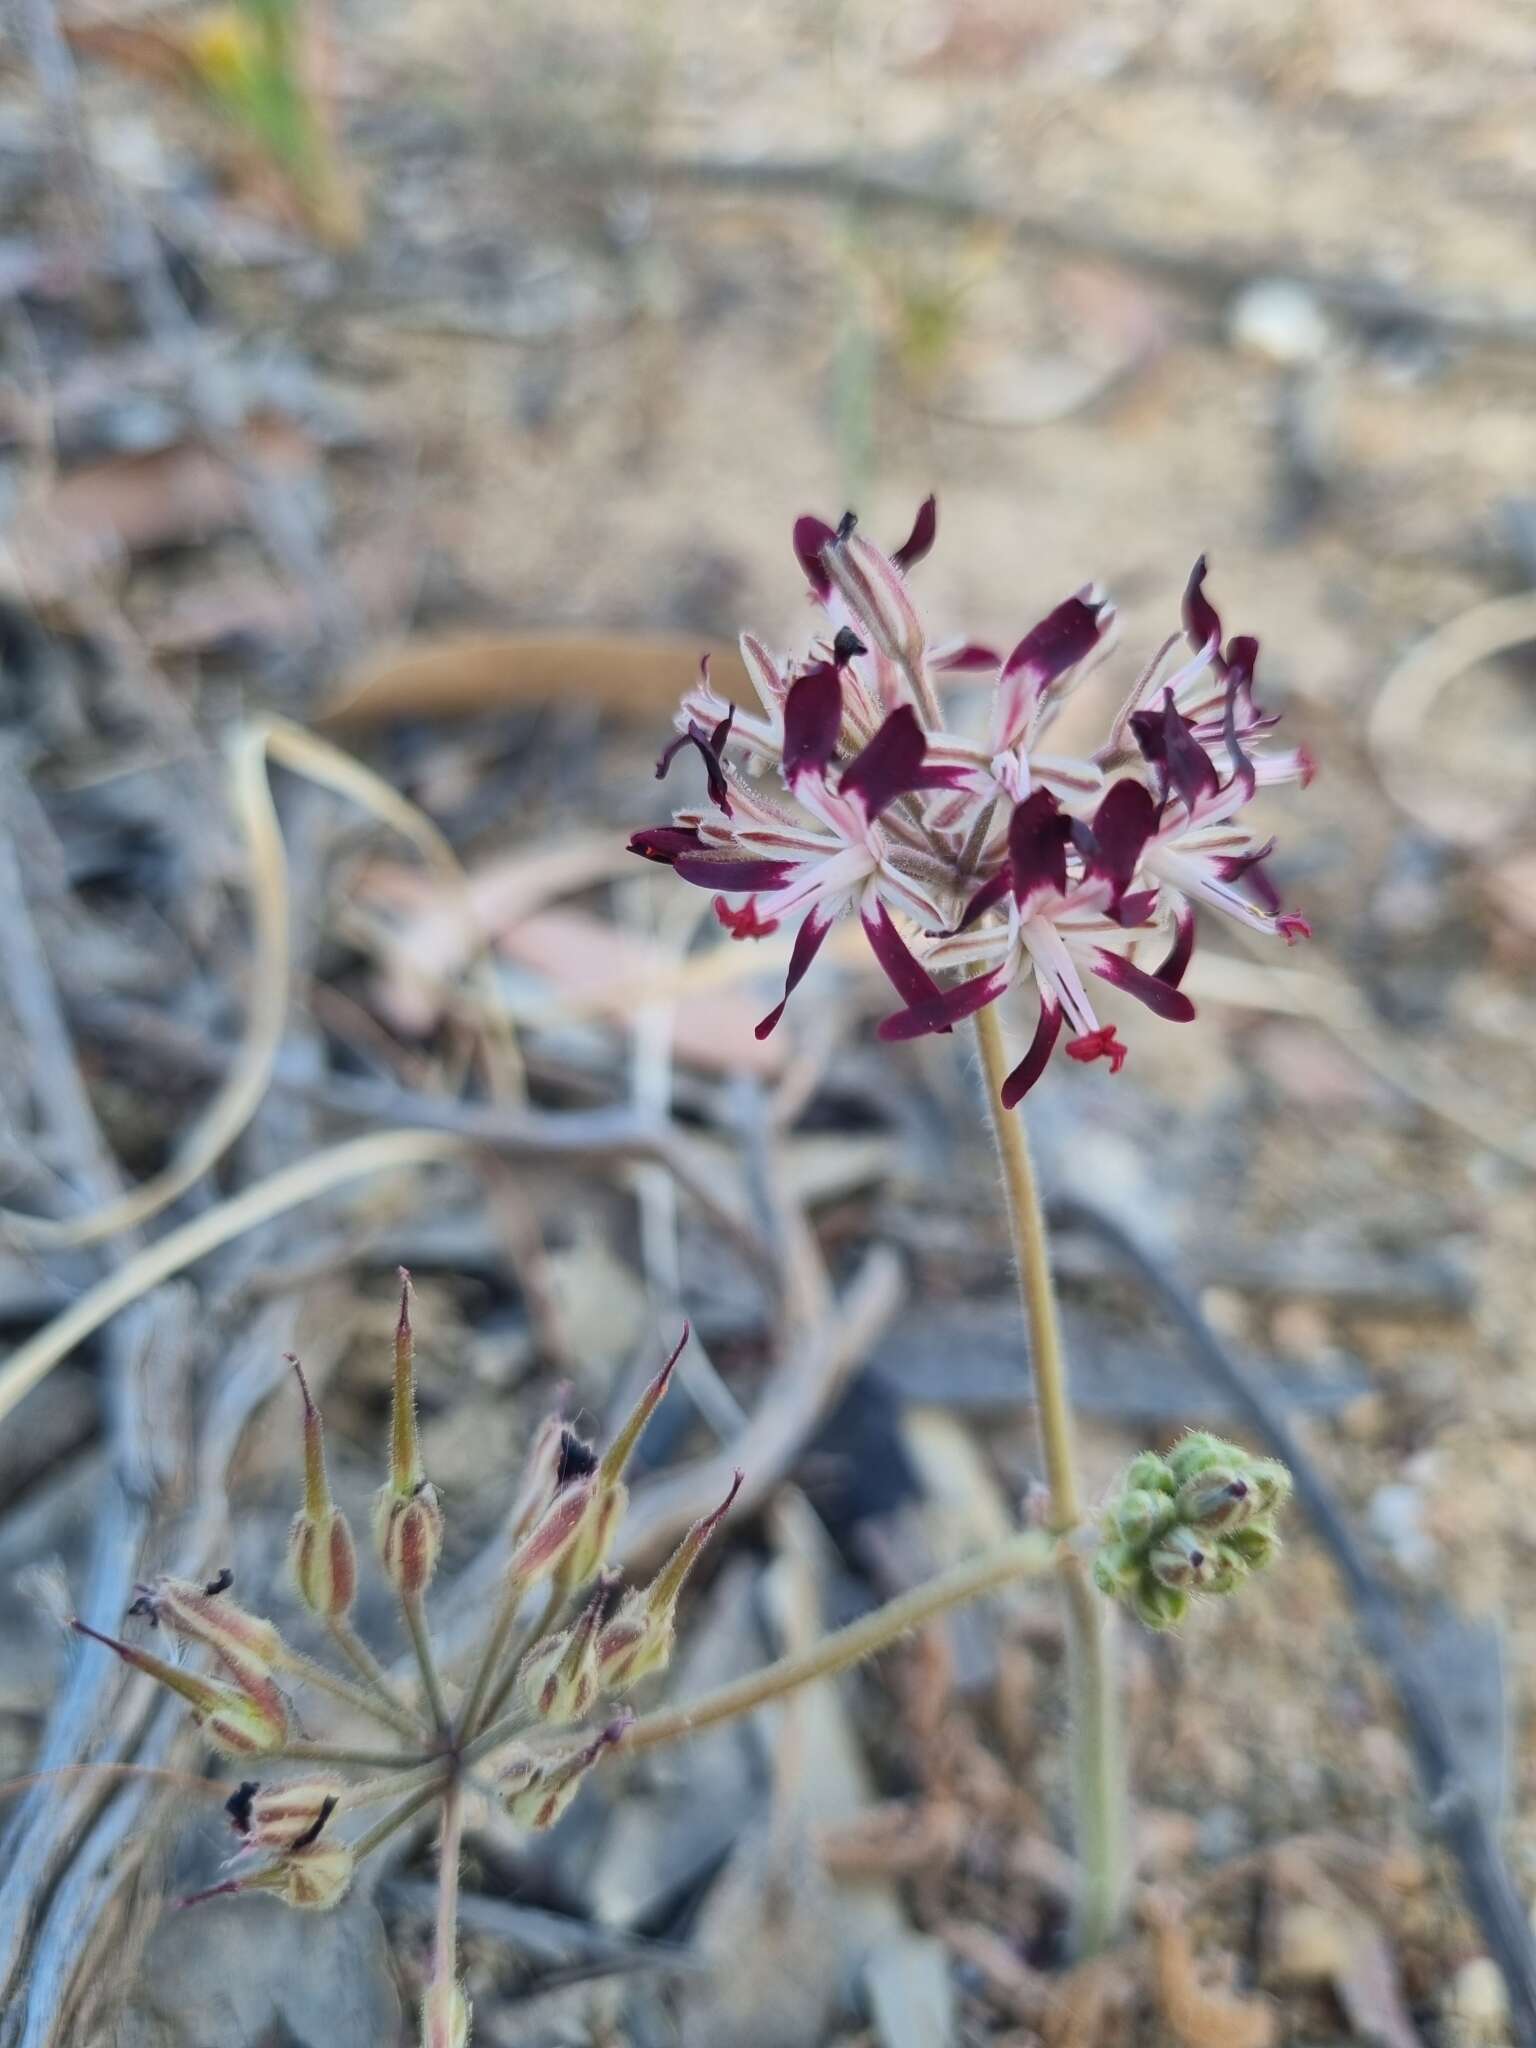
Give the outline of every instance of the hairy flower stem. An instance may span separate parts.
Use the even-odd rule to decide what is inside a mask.
[[[402,1610],[413,1645],[432,1719],[439,1733],[447,1735],[452,1725],[445,1700],[420,1595],[404,1592],[400,1596]]]
[[[444,1792],[439,1854],[440,1858],[431,1981],[435,1985],[453,1986],[457,1975],[457,1927],[459,1882],[463,1827],[463,1800],[461,1783],[454,1776]]]
[[[1074,1426],[1043,1210],[1022,1115],[1002,1108],[1001,1093],[1010,1066],[995,1005],[980,1011],[974,1022],[988,1102],[1005,1187],[1008,1215],[1030,1345],[1052,1529],[1059,1538],[1058,1565],[1067,1614],[1075,1852],[1080,1871],[1076,1940],[1079,1953],[1092,1955],[1118,1933],[1126,1890],[1127,1792],[1112,1655],[1112,1610],[1096,1596],[1084,1562],[1069,1541],[1083,1518],[1074,1451]]]
[[[1045,1533],[1032,1531],[1020,1534],[916,1588],[798,1652],[692,1702],[658,1711],[637,1721],[623,1735],[620,1754],[652,1748],[748,1712],[765,1703],[863,1661],[950,1608],[975,1599],[1016,1578],[1040,1574],[1051,1566],[1055,1545]],[[466,1762],[490,1751],[519,1731],[523,1717],[514,1714],[479,1733],[461,1753]]]
[[[519,1577],[509,1576],[504,1587],[500,1603],[469,1689],[462,1704],[458,1725],[458,1735],[461,1741],[474,1733],[493,1680],[496,1674],[527,1589]]]
[[[433,1800],[444,1796],[449,1782],[449,1776],[439,1774],[420,1787],[382,1818],[353,1844],[354,1863],[359,1864]]]
[[[298,1652],[288,1652],[288,1669],[363,1715],[389,1727],[408,1738],[419,1738],[423,1732],[421,1725],[407,1710],[392,1700],[379,1697],[375,1690],[362,1688],[343,1678],[318,1661]]]
[[[419,1752],[391,1752],[341,1745],[300,1742],[263,1752],[262,1762],[283,1760],[349,1766],[362,1770],[407,1771],[420,1768],[428,1760]]]
[[[327,1628],[337,1648],[378,1699],[381,1711],[386,1708],[402,1718],[396,1725],[409,1725],[417,1733],[415,1717],[396,1691],[382,1667],[345,1616],[335,1615],[327,1617]]]

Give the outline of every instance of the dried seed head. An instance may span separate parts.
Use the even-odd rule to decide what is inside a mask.
[[[356,1551],[350,1525],[332,1499],[325,1460],[322,1421],[297,1358],[290,1355],[304,1402],[304,1443],[305,1489],[303,1503],[291,1527],[288,1546],[289,1564],[298,1594],[310,1612],[337,1620],[350,1612],[357,1586]]]
[[[240,1785],[224,1806],[232,1825],[248,1849],[288,1853],[307,1846],[326,1829],[344,1803],[349,1789],[346,1780],[331,1774],[319,1773],[269,1784],[248,1781]]]
[[[460,1984],[450,1981],[440,1981],[429,1986],[421,2010],[421,2048],[466,2048],[470,2035],[471,2008]]]
[[[497,1778],[498,1791],[508,1816],[516,1823],[534,1830],[546,1829],[557,1821],[574,1799],[584,1779],[610,1748],[620,1741],[629,1723],[627,1717],[615,1721],[584,1745],[558,1750],[539,1750],[528,1746],[507,1756]]]
[[[125,1664],[147,1673],[187,1702],[193,1718],[212,1747],[232,1759],[261,1755],[283,1747],[288,1739],[288,1706],[274,1687],[259,1696],[233,1683],[189,1673],[148,1652],[100,1632],[76,1618],[70,1624],[79,1633],[110,1648]]]
[[[705,1545],[715,1533],[735,1499],[743,1481],[742,1471],[736,1470],[728,1495],[717,1509],[694,1523],[649,1588],[633,1592],[602,1632],[597,1644],[597,1660],[604,1690],[619,1694],[669,1663],[675,1637],[675,1615],[680,1594]]]

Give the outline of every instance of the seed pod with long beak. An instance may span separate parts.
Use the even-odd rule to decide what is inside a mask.
[[[326,1619],[341,1619],[350,1611],[357,1589],[357,1559],[351,1527],[332,1497],[325,1458],[323,1423],[298,1359],[289,1354],[304,1403],[304,1498],[289,1531],[288,1554],[291,1572],[298,1594],[309,1611]]]
[[[399,1594],[418,1598],[432,1581],[441,1553],[444,1520],[436,1492],[426,1477],[422,1463],[417,1416],[413,1333],[410,1314],[411,1286],[409,1275],[402,1267],[400,1308],[396,1328],[389,1479],[376,1498],[374,1513],[374,1538],[386,1575]]]

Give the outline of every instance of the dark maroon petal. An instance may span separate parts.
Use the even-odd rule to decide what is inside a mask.
[[[805,515],[796,520],[793,532],[793,549],[818,601],[825,602],[831,591],[831,580],[822,560],[823,550],[837,538],[832,529],[823,521],[811,515]]]
[[[1123,958],[1104,949],[1098,949],[1098,959],[1093,971],[1114,986],[1141,1001],[1156,1014],[1170,1021],[1191,1021],[1196,1013],[1192,1001],[1178,989],[1159,977],[1141,970]]]
[[[1245,788],[1246,799],[1251,801],[1256,785],[1255,771],[1241,744],[1239,729],[1240,708],[1248,715],[1252,714],[1251,691],[1254,665],[1257,659],[1258,641],[1251,636],[1235,636],[1228,650],[1227,686],[1224,710],[1223,736],[1233,764],[1233,778]]]
[[[1123,928],[1130,929],[1144,924],[1156,907],[1158,891],[1152,890],[1127,892],[1114,907],[1113,914],[1117,923]]]
[[[1234,884],[1246,883],[1254,898],[1272,915],[1278,915],[1281,903],[1279,893],[1262,865],[1274,851],[1275,843],[1273,837],[1261,847],[1247,854],[1229,857],[1216,861],[1217,872],[1222,880]]]
[[[729,851],[686,851],[678,853],[672,864],[681,878],[699,887],[731,893],[753,893],[775,890],[783,886],[795,873],[795,863],[774,859],[732,855]]]
[[[911,952],[902,938],[884,903],[877,898],[873,915],[866,911],[861,912],[861,921],[877,960],[900,997],[910,1008],[939,999],[942,993],[937,983]]]
[[[1043,687],[1083,660],[1102,636],[1098,618],[1105,607],[1074,597],[1065,601],[1038,623],[1012,651],[1002,669],[1004,680],[1028,667]]]
[[[1004,900],[1012,885],[1011,869],[1005,864],[975,893],[955,930],[962,931],[966,929],[988,910]]]
[[[1194,912],[1186,903],[1175,915],[1173,940],[1167,955],[1154,972],[1154,977],[1175,990],[1180,987],[1193,953],[1196,923]]]
[[[1004,993],[1008,985],[1008,977],[1002,968],[988,974],[969,979],[884,1019],[877,1028],[877,1036],[885,1042],[900,1042],[947,1031],[956,1023],[976,1014]]]
[[[1066,847],[1072,831],[1072,820],[1061,812],[1058,801],[1049,789],[1040,788],[1015,807],[1010,821],[1008,839],[1012,889],[1016,900],[1021,905],[1040,890],[1048,888],[1061,895],[1066,891]]]
[[[1091,871],[1111,883],[1116,904],[1130,885],[1147,841],[1157,826],[1157,804],[1145,785],[1130,777],[1114,783],[1099,804],[1091,822],[1091,845],[1086,854]]]
[[[1157,723],[1155,753],[1150,753],[1144,744],[1143,751],[1163,769],[1170,785],[1183,799],[1187,807],[1192,810],[1200,797],[1217,790],[1220,780],[1217,770],[1194,736],[1190,723],[1178,712],[1171,689],[1165,692],[1161,716]],[[1153,721],[1157,714],[1148,713],[1135,715],[1131,721],[1142,739],[1141,720]]]
[[[1109,1060],[1111,1075],[1118,1075],[1128,1056],[1128,1048],[1118,1039],[1115,1027],[1111,1024],[1081,1035],[1068,1043],[1065,1049],[1067,1056],[1084,1065],[1104,1057]]]
[[[673,865],[679,856],[698,851],[703,843],[697,828],[668,826],[645,829],[632,834],[627,850],[649,860],[668,865]]]
[[[835,752],[842,723],[842,685],[837,667],[825,662],[811,669],[793,684],[785,701],[785,736],[782,759],[784,775],[791,785],[803,774],[824,772]]]
[[[931,667],[942,672],[977,671],[996,670],[1000,665],[1000,657],[994,649],[980,643],[968,642],[959,647],[931,658]]]
[[[926,557],[934,545],[937,527],[937,512],[936,497],[930,494],[919,508],[912,528],[907,538],[892,554],[890,559],[899,570],[905,572]]]
[[[1203,586],[1207,573],[1207,558],[1202,554],[1192,569],[1183,598],[1182,613],[1186,634],[1191,648],[1198,652],[1213,643],[1219,647],[1222,629],[1219,615],[1205,594]]]
[[[802,923],[795,939],[786,977],[784,996],[771,1012],[755,1027],[755,1035],[759,1040],[766,1039],[781,1019],[789,997],[807,972],[831,927],[832,918],[822,918],[814,908]]]
[[[867,817],[872,820],[900,795],[922,790],[963,788],[967,772],[963,766],[926,767],[926,739],[913,707],[904,704],[890,714],[846,769],[839,784],[839,793],[857,798]]]
[[[684,746],[694,746],[704,764],[709,796],[727,817],[731,815],[729,784],[724,773],[722,751],[728,740],[735,713],[734,705],[710,732],[691,719],[686,732],[678,735],[663,751],[656,765],[656,780],[664,779],[673,761]]]
[[[1042,999],[1037,1027],[1029,1048],[1023,1059],[1006,1078],[1001,1091],[1001,1101],[1005,1109],[1013,1109],[1037,1082],[1049,1061],[1061,1030],[1063,1014],[1058,1005]]]

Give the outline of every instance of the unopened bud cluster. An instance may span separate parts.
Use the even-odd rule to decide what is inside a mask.
[[[1102,1520],[1103,1541],[1094,1561],[1094,1578],[1102,1592],[1127,1604],[1148,1627],[1167,1630],[1184,1620],[1194,1596],[1233,1593],[1250,1574],[1271,1564],[1281,1547],[1276,1521],[1292,1487],[1288,1470],[1277,1460],[1253,1457],[1239,1446],[1201,1431],[1185,1436],[1166,1456],[1144,1451],[1127,1468],[1105,1508]]]
[[[299,1361],[290,1358],[302,1403],[302,1495],[288,1535],[287,1566],[303,1608],[326,1628],[362,1685],[290,1646],[274,1623],[240,1603],[227,1568],[202,1581],[163,1573],[138,1587],[128,1615],[158,1638],[168,1655],[76,1621],[75,1628],[181,1697],[209,1747],[248,1771],[225,1804],[236,1845],[227,1878],[196,1897],[260,1891],[302,1911],[332,1908],[349,1890],[358,1861],[422,1804],[421,1789],[445,1798],[468,1764],[483,1763],[508,1817],[530,1830],[553,1826],[603,1759],[620,1746],[634,1716],[617,1701],[670,1660],[682,1588],[738,1492],[739,1472],[724,1502],[695,1522],[648,1584],[630,1588],[608,1559],[628,1501],[625,1468],[666,1391],[689,1333],[641,1393],[605,1449],[587,1442],[557,1413],[538,1429],[507,1525],[507,1561],[472,1680],[438,1665],[424,1606],[443,1548],[443,1509],[425,1468],[418,1424],[411,1282],[402,1272],[387,1475],[374,1501],[372,1537],[381,1568],[397,1598],[419,1663],[423,1696],[413,1701],[397,1690],[349,1626],[358,1583],[358,1544],[330,1489],[321,1416]],[[315,1683],[388,1729],[392,1750],[335,1748],[313,1741],[289,1698],[294,1687]],[[441,1925],[420,2013],[422,2048],[466,2048],[472,2016]],[[354,1826],[362,1808],[400,1802],[365,1836]],[[314,1769],[284,1779],[254,1774],[300,1756]]]

